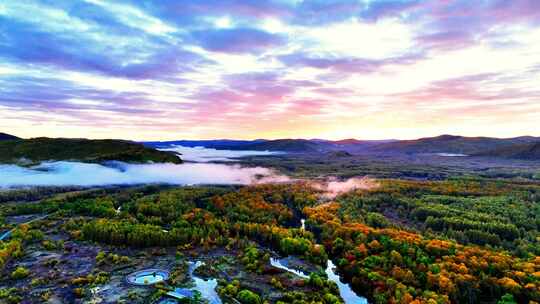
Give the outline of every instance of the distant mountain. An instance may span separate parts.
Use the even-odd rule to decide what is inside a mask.
[[[267,140],[260,140],[262,139],[254,140],[238,140],[220,139],[215,140],[188,140],[166,141],[143,142],[143,144],[147,146],[160,148],[161,147],[167,147],[171,145],[177,145],[187,147],[195,147],[200,146],[208,148],[219,149],[228,149],[256,143],[264,142]]]
[[[68,160],[88,162],[98,162],[114,160],[137,163],[154,162],[162,162],[181,163],[181,159],[175,153],[155,150],[138,143],[128,141],[107,139],[107,140],[74,139],[58,138],[43,138],[8,140],[0,141],[0,163],[19,163],[23,162],[32,163],[51,160]]]
[[[346,151],[340,150],[336,151],[332,151],[327,153],[327,156],[333,158],[342,158],[349,157],[353,156],[353,155]]]
[[[352,145],[361,144],[365,142],[357,139],[354,139],[350,138],[352,139],[347,139],[332,141],[331,142],[335,144],[342,145]]]
[[[251,141],[231,140],[221,140],[183,141],[165,142],[157,143],[153,142],[144,144],[156,147],[162,147],[167,145],[174,144],[185,146],[202,146],[208,148],[220,149],[239,150],[272,151],[280,151],[294,153],[323,153],[331,151],[338,151],[357,152],[371,146],[389,141],[366,141],[350,139],[335,141],[320,139],[285,139],[269,140],[259,139]]]
[[[333,151],[344,151],[351,153],[362,151],[369,147],[383,143],[392,142],[396,140],[367,140],[347,139],[334,141],[322,139],[287,139],[267,140],[263,139],[251,140],[240,140],[221,139],[217,140],[183,140],[171,141],[149,142],[143,142],[146,146],[158,148],[168,147],[171,145],[177,145],[189,147],[201,146],[206,148],[234,150],[277,151],[296,153],[310,153],[319,152],[323,153]]]
[[[424,138],[413,140],[403,140],[394,142],[379,144],[369,149],[370,152],[389,153],[403,153],[407,154],[428,153],[455,153],[471,155],[484,152],[490,150],[507,147],[517,144],[525,144],[540,140],[540,138],[531,137],[529,136],[501,139],[502,138],[479,137],[468,137],[449,135],[443,135],[435,137]]]
[[[208,148],[235,150],[278,151],[293,153],[328,153],[334,156],[342,156],[358,154],[411,154],[434,153],[444,153],[474,155],[483,155],[489,152],[495,156],[497,149],[507,148],[511,149],[514,145],[524,145],[540,141],[540,138],[529,136],[510,138],[469,137],[450,135],[442,135],[435,137],[430,137],[413,140],[360,140],[351,138],[342,140],[308,139],[287,139],[267,140],[263,139],[253,140],[232,140],[228,139],[212,140],[185,140],[162,142],[145,142],[144,144],[151,147],[167,147],[173,144],[191,147],[200,146]],[[335,155],[330,152],[337,152]]]
[[[496,157],[516,159],[531,160],[540,160],[540,141],[535,141],[537,142],[516,144],[496,149],[478,153],[475,155],[477,156]]]
[[[235,149],[263,151],[267,150],[270,151],[299,152],[322,152],[325,148],[326,144],[304,139],[278,139],[252,143],[236,147]]]
[[[20,138],[15,136],[5,133],[0,132],[0,141],[3,140],[15,140]]]

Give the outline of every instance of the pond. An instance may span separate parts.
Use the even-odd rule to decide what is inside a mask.
[[[169,276],[169,272],[164,270],[158,269],[148,269],[144,270],[138,271],[131,274],[126,277],[127,282],[134,285],[151,285],[167,280]]]

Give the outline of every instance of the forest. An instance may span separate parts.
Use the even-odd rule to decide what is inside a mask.
[[[43,191],[44,198],[38,203],[7,203],[2,205],[2,217],[9,217],[33,214],[48,214],[62,224],[58,228],[76,242],[88,242],[123,248],[176,248],[180,251],[191,248],[237,250],[246,268],[260,274],[267,263],[256,248],[274,250],[283,256],[296,256],[322,268],[330,257],[346,281],[360,294],[364,295],[374,303],[532,303],[540,301],[540,258],[539,211],[540,185],[534,182],[479,179],[450,179],[443,181],[380,180],[379,187],[369,190],[356,190],[331,199],[323,199],[322,192],[303,182],[278,185],[262,185],[243,187],[147,187],[75,191],[52,197],[50,191]],[[44,238],[39,226],[21,225],[9,241],[0,242],[0,266],[5,267],[22,256],[28,243]],[[328,303],[322,293],[321,298],[302,302],[283,296],[280,303]],[[300,219],[306,219],[306,230],[299,228]],[[324,278],[324,273],[320,271],[312,274]],[[235,288],[224,285],[225,290]]]

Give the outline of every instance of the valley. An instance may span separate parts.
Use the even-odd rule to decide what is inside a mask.
[[[0,302],[11,303],[204,303],[281,304],[325,303],[500,303],[509,299],[515,303],[533,303],[540,300],[540,204],[540,183],[535,176],[539,171],[537,162],[478,156],[453,157],[430,153],[381,155],[350,151],[256,153],[243,150],[198,148],[193,150],[188,150],[184,164],[127,163],[90,163],[123,174],[144,174],[128,166],[153,166],[161,173],[130,182],[119,175],[97,183],[107,171],[92,171],[87,183],[71,182],[61,174],[65,171],[51,168],[31,173],[35,181],[38,174],[63,181],[53,187],[44,183],[33,186],[13,183],[14,176],[5,175],[4,190],[0,191],[0,257]],[[250,173],[236,184],[230,177],[231,168]],[[168,170],[182,179],[162,179]],[[215,166],[226,166],[228,173],[218,173]],[[201,178],[206,166],[213,166],[206,175],[213,178]],[[39,170],[35,165],[24,170]]]

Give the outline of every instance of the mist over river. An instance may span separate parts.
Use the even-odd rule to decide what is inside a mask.
[[[168,147],[161,147],[157,150],[166,151],[172,151],[180,153],[183,160],[190,162],[233,162],[238,160],[238,158],[252,156],[266,156],[283,154],[283,152],[271,151],[262,151],[240,150],[226,150],[201,147],[200,146],[194,147],[188,147],[177,145],[171,145]]]
[[[33,167],[23,167],[15,165],[0,165],[0,188],[8,188],[30,186],[95,186],[116,185],[149,184],[195,185],[204,184],[228,184],[245,185],[254,183],[273,182],[281,182],[289,180],[286,176],[276,174],[272,170],[261,167],[243,167],[233,164],[192,163],[176,164],[131,164],[120,162],[111,162],[103,164],[60,161],[56,162],[45,162]]]

